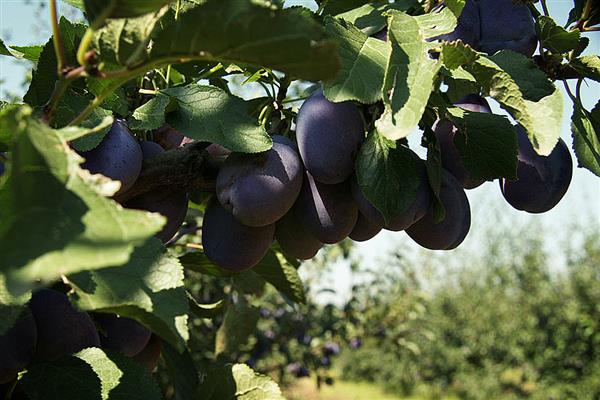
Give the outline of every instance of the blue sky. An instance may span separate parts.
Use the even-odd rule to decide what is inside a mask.
[[[464,251],[477,251],[481,246],[482,238],[490,228],[496,225],[517,227],[515,234],[521,229],[535,229],[545,233],[547,249],[559,257],[564,244],[569,238],[565,237],[573,226],[596,229],[600,226],[600,179],[585,170],[576,168],[570,190],[561,203],[548,213],[533,216],[513,209],[502,199],[497,182],[489,182],[477,189],[468,192],[473,214],[471,231],[461,249],[444,254],[450,263],[461,258]],[[23,45],[44,43],[49,34],[46,19],[42,21],[38,18],[47,18],[46,13],[38,15],[35,11],[40,2],[36,1],[26,2],[22,0],[0,0],[0,36],[10,44]],[[418,251],[405,234],[384,232],[369,242],[358,245],[359,254],[371,263],[377,264],[380,256],[389,253],[400,245]],[[4,82],[0,92],[7,90],[22,94],[21,82],[28,65],[0,56],[0,76]],[[336,288],[342,297],[352,283],[352,278],[345,265],[340,265],[336,272],[325,277],[326,284]],[[551,13],[560,24],[564,23],[573,2],[569,0],[548,0],[548,5]],[[589,82],[583,88],[583,98],[585,105],[589,108],[593,107],[600,97],[600,84]],[[570,147],[570,115],[572,107],[565,94],[565,114],[562,126],[562,137]],[[592,40],[586,54],[600,54],[600,31],[586,35]],[[315,8],[315,3],[310,0],[287,1],[288,5],[297,4]],[[420,151],[418,135],[411,135],[410,142],[413,149]],[[497,105],[493,104],[494,112],[503,113]],[[43,25],[41,32],[33,27]],[[65,6],[62,11],[69,12],[69,7]],[[563,85],[558,85],[559,89],[564,93]]]

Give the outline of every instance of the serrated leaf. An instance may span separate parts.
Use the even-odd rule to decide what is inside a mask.
[[[543,47],[555,53],[566,53],[579,47],[580,33],[578,30],[568,31],[556,24],[552,18],[545,16],[540,16],[536,22],[536,28],[539,40],[541,41]]]
[[[107,18],[128,18],[135,17],[157,11],[164,6],[168,4],[171,0],[83,0],[86,15],[91,24],[97,27]]]
[[[276,288],[280,292],[286,296],[291,300],[295,302],[304,304],[306,301],[306,296],[303,283],[298,273],[296,268],[289,264],[285,258],[281,253],[270,250],[259,264],[252,269],[253,272],[259,275]]]
[[[591,79],[595,81],[600,82],[600,56],[594,55],[590,55],[586,56],[583,56],[575,59],[570,62],[570,66],[574,68],[582,77]]]
[[[453,42],[444,42],[442,45],[442,51],[441,56],[444,66],[450,70],[454,70],[464,65],[473,63],[479,56],[478,53],[469,46],[460,41]]]
[[[34,364],[28,368],[27,372],[20,381],[30,400],[60,400],[67,399],[90,400],[134,400],[139,399],[150,400],[163,398],[156,383],[144,368],[133,361],[121,355],[113,353],[107,353],[97,348],[88,348],[74,355],[65,357],[55,362]]]
[[[129,127],[133,130],[141,130],[148,131],[158,129],[162,127],[166,123],[165,116],[168,107],[172,101],[172,97],[159,92],[153,99],[136,109],[133,113],[129,121]]]
[[[596,175],[600,177],[600,103],[598,103],[590,113],[575,103],[572,118],[572,125],[573,146],[578,162],[578,166],[587,169]]]
[[[206,400],[285,400],[278,386],[270,377],[258,374],[245,364],[237,364],[233,365],[222,365],[212,366],[209,370],[205,371],[205,378],[199,390],[199,398]]]
[[[6,45],[2,39],[0,39],[0,55],[5,56],[7,56],[19,59],[24,58],[24,53],[6,46]]]
[[[11,51],[13,56],[17,58],[21,58],[37,63],[43,49],[43,45],[32,45],[30,46],[10,46]],[[0,54],[4,53],[2,47],[6,48],[0,38]]]
[[[456,17],[448,10],[444,8],[444,12],[428,14],[424,16],[413,17],[401,12],[394,11],[390,13],[388,24],[388,35],[391,39],[392,49],[385,75],[384,86],[382,91],[385,105],[385,110],[381,118],[375,123],[379,132],[388,138],[394,140],[405,137],[412,132],[419,122],[424,111],[433,88],[434,80],[441,66],[441,61],[432,58],[429,53],[435,44],[427,43],[427,39],[453,30],[456,25]]]
[[[92,120],[88,120],[90,123],[90,125],[86,124],[82,124],[82,126],[70,126],[57,130],[62,137],[66,141],[70,141],[82,138],[88,136],[102,135],[103,138],[105,134],[111,128],[114,122],[114,118],[108,114],[100,120],[96,126],[91,124]],[[85,151],[84,149],[79,151]]]
[[[525,100],[538,101],[543,98],[552,94],[556,89],[554,85],[548,78],[545,73],[540,70],[531,59],[519,53],[508,50],[503,50],[488,58],[501,69],[515,82],[523,96]]]
[[[231,354],[237,352],[240,346],[244,345],[248,340],[249,336],[253,334],[256,329],[259,316],[259,309],[248,304],[243,296],[239,296],[238,302],[229,306],[225,315],[223,322],[217,332],[215,343],[215,352],[217,355],[222,354]]]
[[[391,50],[389,43],[367,36],[351,24],[344,21],[327,18],[326,26],[329,33],[338,40],[341,63],[341,68],[336,78],[323,84],[324,94],[331,102],[341,102],[349,100],[355,100],[365,104],[371,104],[381,99],[384,76],[387,63]]]
[[[232,151],[248,153],[254,153],[266,151],[272,147],[272,140],[263,127],[258,125],[257,121],[248,115],[246,102],[239,98],[231,95],[219,88],[211,86],[200,86],[195,84],[189,86],[170,88],[160,92],[170,97],[177,105],[176,110],[168,114],[166,118],[167,123],[186,136],[202,141],[217,143]]]
[[[152,62],[175,63],[179,60],[191,60],[218,61],[254,64],[278,70],[302,79],[317,80],[333,78],[338,71],[339,65],[335,42],[328,39],[320,25],[308,10],[300,8],[293,8],[281,10],[261,6],[250,0],[209,0],[204,4],[180,15],[176,24],[171,24],[155,36],[149,57]]]
[[[184,255],[180,257],[180,261],[186,270],[187,269],[209,275],[219,277],[231,277],[235,275],[235,274],[221,269],[212,262],[206,256],[203,252],[192,252]]]
[[[407,209],[415,199],[420,180],[415,155],[411,150],[404,146],[387,139],[374,130],[368,135],[367,140],[362,146],[358,155],[356,163],[356,174],[359,186],[367,198],[380,212],[387,224]]]
[[[387,10],[396,10],[406,12],[410,10],[415,10],[421,8],[417,0],[406,0],[398,3],[387,4],[383,2],[364,4],[361,6],[336,15],[336,18],[344,20],[351,23],[366,34],[371,35],[377,33],[386,27],[387,19],[384,14]]]
[[[521,79],[519,83],[490,58],[481,55],[472,65],[465,66],[466,70],[472,74],[482,86],[485,92],[498,101],[526,130],[536,152],[541,155],[548,155],[554,148],[560,136],[563,107],[562,95],[558,90],[536,102],[527,100],[521,91],[520,84],[526,87],[532,87]],[[530,94],[539,94],[539,88],[533,88]]]
[[[200,381],[196,366],[189,351],[179,352],[167,343],[163,344],[162,357],[166,364],[170,379],[170,383],[173,385],[175,392],[175,400],[195,400],[195,393],[197,392]]]
[[[129,262],[122,266],[93,271],[88,271],[72,275],[67,278],[75,288],[72,297],[75,303],[81,310],[114,313],[134,319],[179,349],[183,349],[189,337],[187,322],[188,302],[183,282],[184,278],[183,268],[177,259],[166,254],[164,248],[157,239],[152,239],[134,251]]]
[[[502,177],[513,179],[517,179],[517,159],[518,147],[516,133],[513,126],[506,117],[489,113],[470,112],[457,108],[448,108],[447,111],[451,121],[458,129],[458,133],[455,137],[454,142],[459,151],[464,164],[473,179],[491,180]]]
[[[12,148],[11,176],[0,190],[0,245],[0,269],[7,275],[9,291],[24,291],[38,284],[51,282],[66,274],[125,264],[135,248],[159,231],[164,223],[164,218],[159,215],[124,209],[115,202],[100,195],[86,180],[91,178],[88,172],[80,168],[79,163],[83,161],[75,152],[70,149],[60,133],[31,118],[31,109],[24,107],[13,111],[12,117],[15,138]]]
[[[223,313],[226,309],[228,304],[226,301],[222,300],[212,304],[201,304],[197,302],[195,298],[188,292],[188,299],[190,307],[190,311],[196,316],[200,318],[210,319],[215,317]]]

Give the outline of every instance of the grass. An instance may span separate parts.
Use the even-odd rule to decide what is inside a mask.
[[[305,378],[299,380],[285,391],[285,397],[290,400],[423,400],[422,398],[414,397],[399,397],[392,394],[386,393],[375,385],[364,382],[350,382],[337,380],[333,386],[323,385],[321,391],[317,391],[314,379]]]

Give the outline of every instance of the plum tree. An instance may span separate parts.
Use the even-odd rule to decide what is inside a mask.
[[[353,197],[358,205],[361,214],[369,220],[373,225],[383,225],[385,230],[396,231],[403,231],[420,219],[425,215],[430,206],[431,200],[431,192],[424,163],[419,159],[420,181],[415,198],[406,211],[397,216],[392,219],[389,224],[385,225],[383,216],[369,200],[365,197],[356,180],[353,180],[351,186]]]
[[[534,19],[526,2],[519,2],[512,0],[479,0],[479,11],[481,23],[481,35],[479,43],[479,50],[489,54],[493,54],[503,49],[507,49],[521,53],[527,57],[531,57],[535,51],[537,46],[537,39]]]
[[[338,184],[332,185],[323,184],[315,180],[307,171],[298,201],[298,216],[300,216],[306,230],[321,242],[331,244],[339,242],[348,236],[353,230],[358,218],[358,206],[352,197],[349,180]]]
[[[441,149],[442,164],[444,168],[454,175],[464,188],[468,189],[472,189],[481,185],[486,181],[472,178],[470,172],[466,169],[459,151],[454,142],[456,135],[459,133],[457,127],[448,120],[442,120],[437,122],[433,129]],[[466,96],[454,105],[468,111],[475,112],[481,112],[492,113],[487,101],[482,97],[476,94],[471,94]]]
[[[275,232],[275,225],[273,224],[262,227],[250,227],[242,224],[229,212],[222,207],[216,199],[212,199],[206,209],[203,221],[202,232],[202,242],[205,254],[212,261],[224,269],[237,272],[249,269],[258,264],[267,252],[273,241]]]
[[[432,206],[424,217],[418,221],[406,230],[407,234],[417,243],[423,247],[433,250],[449,250],[458,247],[466,237],[470,228],[471,216],[469,202],[464,190],[454,176],[444,169],[442,177],[442,183],[440,193],[440,198],[445,210],[445,216],[444,220],[438,223],[435,222],[434,207]]]
[[[100,339],[103,348],[119,351],[127,357],[132,357],[143,351],[150,340],[151,332],[134,320],[113,314],[108,314],[98,313],[93,317],[99,327]]]
[[[317,182],[328,184],[338,184],[348,179],[354,170],[355,157],[365,136],[365,125],[361,114],[356,106],[352,102],[332,103],[326,98],[322,91],[318,91],[305,101],[298,113],[297,119],[296,136],[301,157],[307,169]]]
[[[143,350],[134,356],[133,355],[133,360],[148,370],[148,372],[152,374],[157,368],[161,353],[162,349],[162,344],[161,340],[159,336],[153,334],[146,345]]]
[[[78,311],[72,306],[66,295],[57,291],[49,289],[43,289],[34,293],[29,304],[32,313],[37,327],[38,336],[35,360],[40,361],[53,361],[65,355],[74,353],[89,347],[100,347],[100,340],[96,328],[90,316],[86,313]]]
[[[116,120],[103,140],[97,147],[89,151],[80,153],[85,159],[82,167],[95,174],[101,174],[121,183],[121,187],[116,194],[122,194],[132,187],[141,172],[143,155],[140,146],[128,128],[126,122],[122,120]]]
[[[273,148],[263,153],[255,154],[232,153],[227,159],[218,174],[216,182],[217,196],[222,206],[236,217],[239,221],[245,225],[257,227],[273,224],[287,213],[296,201],[302,186],[303,172],[302,163],[293,143],[288,139],[282,136],[273,136]]]
[[[352,231],[349,236],[353,240],[358,242],[362,242],[370,240],[374,237],[383,229],[383,225],[377,224],[373,222],[362,214],[363,213],[359,212],[357,221]]]
[[[499,181],[502,193],[507,202],[516,209],[532,213],[540,213],[547,212],[558,204],[567,191],[571,181],[573,172],[573,167],[571,155],[564,141],[561,138],[549,156],[541,156],[536,153],[525,131],[521,126],[516,126],[519,145],[517,174],[518,179],[514,181],[503,179]]]
[[[188,207],[188,196],[186,192],[179,190],[157,189],[132,198],[122,205],[127,208],[142,210],[159,213],[164,216],[167,220],[166,224],[160,232],[155,236],[165,243],[172,239],[179,230],[185,219]],[[141,147],[144,159],[150,159],[160,154],[164,151],[157,143],[146,141],[141,143]]]
[[[479,9],[476,0],[467,0],[461,14],[458,19],[456,27],[454,31],[448,34],[440,36],[439,39],[450,41],[461,39],[460,40],[474,48],[477,48],[481,34],[481,23]]]
[[[305,260],[313,258],[324,244],[317,239],[305,229],[297,214],[297,206],[294,206],[283,218],[276,223],[275,238],[284,252],[290,256],[298,259]]]
[[[32,361],[37,341],[37,330],[34,318],[29,310],[26,307],[18,319],[10,329],[0,336],[0,385],[5,384],[13,380],[17,375],[17,373],[23,369]]]

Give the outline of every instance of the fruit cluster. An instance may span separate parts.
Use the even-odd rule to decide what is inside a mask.
[[[95,347],[118,352],[127,357],[131,358],[152,372],[156,367],[160,356],[161,340],[134,320],[111,314],[96,313],[92,315],[76,310],[71,304],[67,296],[61,292],[49,289],[44,289],[34,293],[30,301],[16,322],[7,332],[0,336],[0,353],[2,357],[0,369],[0,385],[7,384],[16,378],[17,373],[32,363],[52,362],[64,356],[78,352],[86,348]]]

